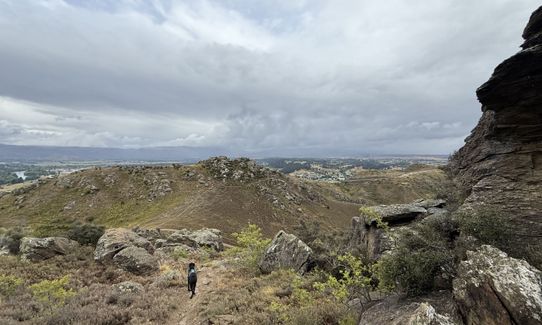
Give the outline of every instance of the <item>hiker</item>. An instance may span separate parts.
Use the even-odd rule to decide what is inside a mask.
[[[197,280],[197,275],[195,263],[191,262],[188,267],[188,291],[191,291],[192,293],[190,297],[190,299],[194,298]]]

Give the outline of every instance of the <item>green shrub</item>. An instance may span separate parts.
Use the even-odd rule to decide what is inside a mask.
[[[463,212],[456,215],[459,226],[460,232],[465,235],[472,236],[479,240],[481,244],[487,244],[492,245],[504,250],[508,249],[511,243],[511,237],[513,234],[511,222],[500,212],[494,210],[487,209],[470,213]]]
[[[104,233],[105,228],[103,226],[99,226],[94,224],[84,223],[85,224],[79,223],[74,223],[71,227],[67,234],[68,238],[69,238],[78,242],[82,245],[91,245],[95,246],[100,238]]]
[[[264,251],[271,241],[271,240],[263,237],[261,230],[257,225],[249,224],[241,232],[232,234],[236,241],[237,246],[230,249],[228,253],[238,258],[242,266],[254,271],[254,272],[258,272],[258,263]]]
[[[185,248],[181,247],[174,247],[174,249],[170,252],[170,256],[173,260],[178,261],[185,259],[189,256],[188,252]]]
[[[389,227],[387,223],[383,221],[382,216],[372,208],[370,207],[361,207],[359,210],[360,214],[367,218],[371,222],[375,222],[378,228],[380,228],[384,230],[385,231],[389,231]]]
[[[24,282],[21,278],[11,275],[0,275],[0,294],[6,297],[9,297],[13,295],[16,291],[23,283]]]
[[[302,220],[299,225],[294,228],[294,232],[298,238],[307,244],[313,251],[311,259],[311,268],[316,268],[332,274],[338,276],[341,263],[337,258],[347,250],[348,234],[348,230],[339,230],[325,229],[316,221],[307,222]]]
[[[338,261],[342,262],[344,265],[342,270],[340,270],[340,276],[336,277],[328,274],[325,282],[316,282],[314,285],[315,288],[322,292],[330,290],[334,298],[341,302],[345,303],[351,299],[360,298],[361,301],[370,301],[370,292],[372,288],[372,267],[363,264],[360,258],[355,257],[351,254],[346,254],[338,257]]]
[[[384,290],[392,290],[397,289],[405,292],[411,296],[419,295],[434,289],[436,284],[435,280],[443,275],[447,278],[454,272],[454,264],[453,243],[457,230],[452,221],[447,216],[432,216],[415,225],[410,229],[406,229],[397,236],[396,247],[390,253],[382,256],[373,269],[379,282],[379,287]],[[452,284],[448,282],[438,285],[447,287]]]
[[[39,301],[47,305],[60,306],[64,305],[68,299],[73,297],[77,294],[73,289],[67,288],[70,278],[69,276],[65,276],[59,279],[51,280],[44,280],[35,284],[31,285],[29,288],[35,298]]]

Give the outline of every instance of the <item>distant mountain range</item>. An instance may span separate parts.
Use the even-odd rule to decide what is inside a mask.
[[[216,148],[196,147],[159,147],[132,149],[110,148],[84,147],[33,146],[28,146],[8,145],[0,144],[0,162],[25,161],[96,161],[100,160],[115,161],[168,161],[191,162],[207,158],[214,155],[224,155],[225,151]]]

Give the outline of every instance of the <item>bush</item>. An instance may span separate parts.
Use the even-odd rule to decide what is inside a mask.
[[[52,280],[44,280],[38,283],[31,285],[29,288],[35,298],[39,301],[47,305],[60,306],[64,305],[66,301],[70,298],[74,297],[76,293],[73,289],[67,288],[68,283],[70,279],[69,275],[58,279]]]
[[[264,251],[271,241],[271,240],[263,237],[261,230],[257,225],[249,224],[241,232],[232,234],[236,241],[237,247],[229,249],[229,254],[230,254],[238,258],[242,266],[247,268],[255,272],[259,271],[258,264],[260,259]]]
[[[470,214],[463,212],[456,215],[461,233],[468,236],[472,236],[479,240],[481,244],[486,244],[494,246],[504,250],[508,249],[511,243],[511,235],[514,233],[511,230],[512,226],[510,220],[504,216],[501,212],[487,209]]]
[[[94,224],[83,223],[75,223],[67,233],[67,237],[78,242],[82,245],[90,245],[95,246],[100,238],[104,233],[105,228],[103,226],[99,226]]]
[[[23,279],[20,278],[12,275],[0,275],[0,294],[6,297],[11,297],[16,291],[23,283]]]
[[[7,229],[7,230],[3,229],[0,232],[0,247],[6,247],[10,254],[14,254],[14,255],[19,253],[20,241],[24,236],[23,228],[18,227]]]
[[[340,277],[335,277],[328,274],[325,282],[318,282],[314,284],[315,288],[322,292],[330,290],[334,298],[340,302],[345,303],[353,299],[358,298],[362,301],[370,301],[370,292],[372,289],[372,267],[363,264],[360,258],[358,258],[350,254],[339,256],[338,260],[343,263],[344,267],[340,272]]]
[[[341,255],[347,250],[347,242],[348,240],[347,231],[341,231],[325,229],[316,221],[307,222],[301,221],[299,225],[294,228],[294,232],[298,238],[307,244],[313,251],[311,262],[310,269],[317,268],[339,277],[339,272],[341,264],[337,257]]]
[[[374,269],[380,288],[387,291],[397,289],[405,292],[411,296],[419,295],[433,290],[436,286],[451,287],[450,277],[454,272],[454,265],[453,242],[457,234],[457,229],[448,217],[440,217],[434,216],[426,219],[401,233],[396,240],[396,248],[379,260]],[[435,279],[448,279],[441,284]]]

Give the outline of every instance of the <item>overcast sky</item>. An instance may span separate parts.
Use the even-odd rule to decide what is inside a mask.
[[[248,154],[292,155],[353,155],[365,153],[412,153],[447,154],[460,147],[482,113],[475,96],[475,89],[488,79],[496,65],[519,50],[522,31],[530,15],[540,5],[538,0],[350,0],[311,1],[295,0],[262,1],[246,0],[187,1],[113,0],[0,0],[0,144],[118,147],[177,146],[211,146]]]

